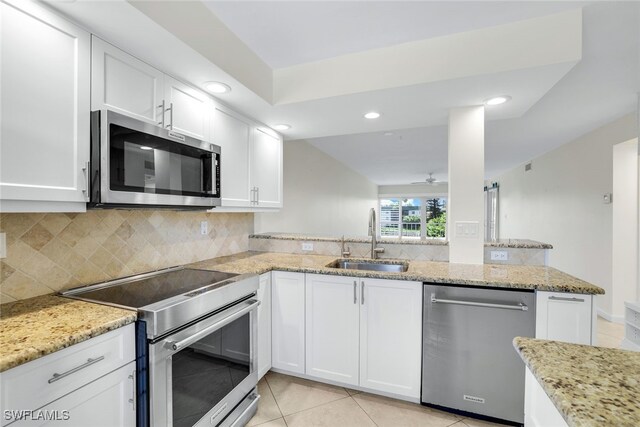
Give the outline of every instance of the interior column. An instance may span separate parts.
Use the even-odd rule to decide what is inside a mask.
[[[472,106],[451,109],[449,115],[448,152],[448,218],[449,262],[454,263],[483,264],[484,254],[484,106]]]

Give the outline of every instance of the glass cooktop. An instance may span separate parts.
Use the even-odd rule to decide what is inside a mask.
[[[179,269],[137,279],[133,276],[130,281],[126,281],[97,289],[89,289],[85,292],[74,292],[73,295],[84,299],[138,309],[175,296],[192,292],[202,288],[222,282],[237,276],[237,274],[206,270],[188,269]]]

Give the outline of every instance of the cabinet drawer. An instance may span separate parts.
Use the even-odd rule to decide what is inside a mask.
[[[135,356],[135,341],[134,324],[126,326],[64,349],[9,370],[0,374],[2,397],[2,410],[35,410],[134,360]]]

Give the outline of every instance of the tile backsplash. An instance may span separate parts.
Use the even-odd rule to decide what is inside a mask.
[[[3,303],[148,271],[241,252],[248,250],[248,237],[253,231],[253,213],[221,213],[127,210],[93,210],[83,214],[54,213],[0,214],[0,232],[6,233],[7,258],[0,259],[0,296]],[[201,234],[201,221],[208,221],[208,232],[205,236]]]

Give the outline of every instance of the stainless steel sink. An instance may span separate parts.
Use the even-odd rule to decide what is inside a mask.
[[[327,267],[332,268],[356,270],[378,271],[385,272],[406,272],[408,268],[408,263],[404,262],[392,262],[374,261],[360,260],[338,259],[327,265]]]

